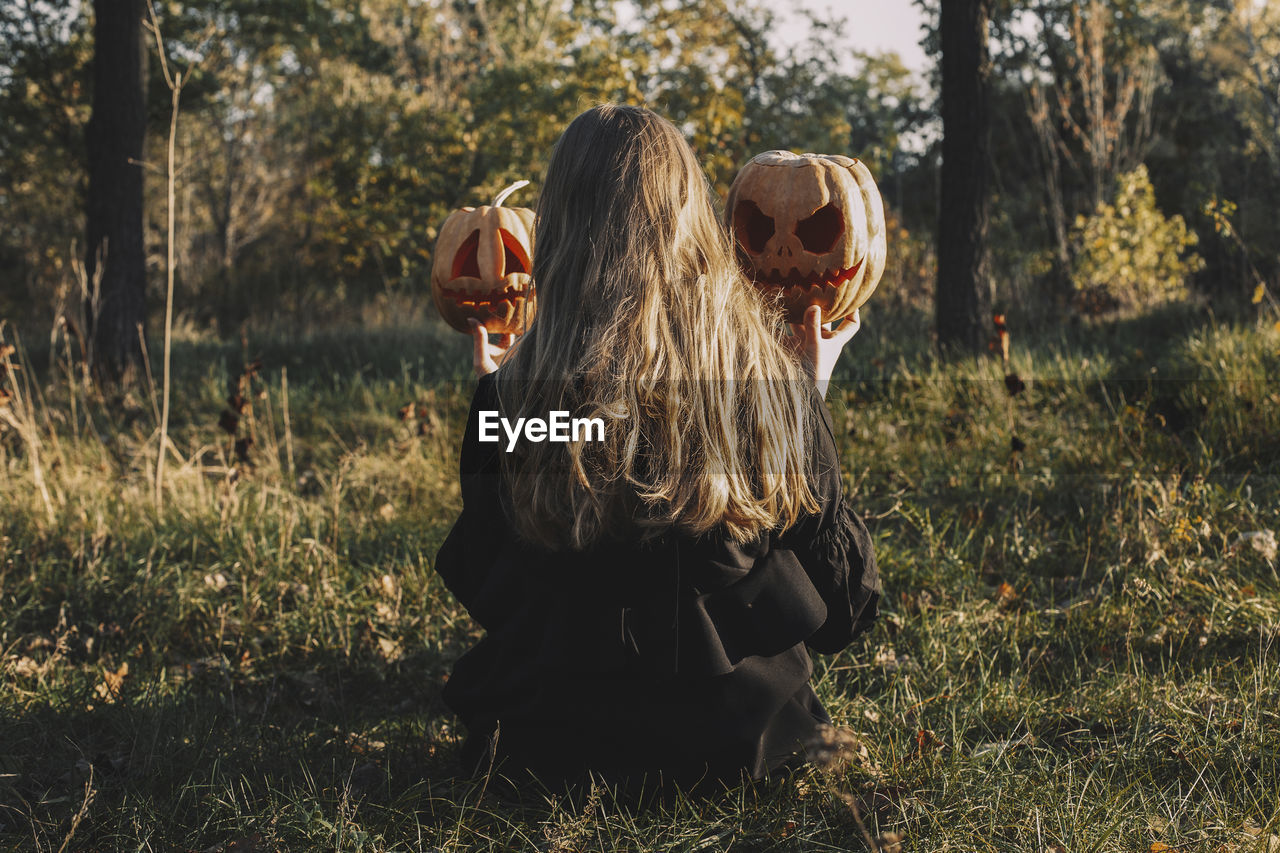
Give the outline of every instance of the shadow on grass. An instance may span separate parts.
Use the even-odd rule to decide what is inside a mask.
[[[270,675],[257,675],[253,662],[204,661],[166,666],[150,672],[127,674],[115,695],[106,682],[85,683],[57,705],[37,701],[5,724],[0,802],[0,838],[23,836],[56,850],[92,791],[72,849],[123,849],[126,837],[170,849],[203,848],[257,832],[278,835],[276,823],[307,834],[308,827],[322,835],[341,831],[312,824],[371,815],[393,807],[404,812],[392,820],[412,818],[426,828],[434,821],[452,821],[473,784],[457,763],[452,717],[439,700],[440,678],[422,655],[388,666],[362,665],[317,652],[292,667],[273,666]]]

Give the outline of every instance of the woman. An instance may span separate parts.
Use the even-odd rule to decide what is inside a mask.
[[[582,779],[589,772],[629,786],[647,777],[685,787],[758,778],[798,763],[829,719],[808,683],[813,668],[807,650],[836,653],[875,620],[879,583],[869,535],[842,499],[839,462],[823,394],[838,352],[857,330],[856,318],[833,332],[820,330],[817,308],[784,339],[780,313],[745,280],[712,207],[709,188],[687,143],[671,123],[640,107],[600,106],[575,118],[553,150],[538,205],[533,277],[538,289],[538,316],[518,343],[490,344],[482,326],[475,329],[478,382],[461,454],[462,514],[438,554],[436,569],[487,635],[458,661],[443,696],[470,732],[462,755],[471,768],[531,769],[542,781]],[[480,440],[481,412],[545,419],[556,410],[604,421],[603,433],[570,442]]]

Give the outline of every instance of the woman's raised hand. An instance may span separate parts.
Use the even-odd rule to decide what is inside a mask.
[[[498,344],[490,343],[488,331],[484,325],[474,318],[469,318],[469,323],[473,340],[473,368],[477,377],[484,376],[497,370],[517,337],[511,333],[500,335]]]
[[[817,305],[808,307],[801,324],[790,324],[793,335],[791,339],[811,377],[824,399],[832,372],[843,348],[860,329],[860,315],[857,310],[851,317],[845,318],[836,328],[829,330],[821,327],[821,309]]]

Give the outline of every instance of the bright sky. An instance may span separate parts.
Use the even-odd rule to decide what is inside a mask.
[[[804,31],[802,19],[791,9],[797,6],[808,9],[825,17],[842,17],[846,19],[845,34],[851,48],[867,52],[896,51],[909,69],[923,74],[930,63],[919,45],[922,35],[923,13],[911,0],[792,0],[792,3],[780,3],[776,10],[783,22],[777,33],[784,43],[792,43],[801,40]]]

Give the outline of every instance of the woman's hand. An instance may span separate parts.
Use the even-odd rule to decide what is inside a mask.
[[[860,313],[856,310],[852,316],[845,319],[832,331],[821,327],[821,310],[817,305],[807,308],[802,324],[789,324],[793,334],[792,341],[810,375],[824,399],[832,372],[843,348],[860,329]]]
[[[474,318],[469,318],[469,323],[473,340],[473,368],[477,377],[483,376],[495,372],[506,356],[515,339],[515,334],[507,333],[500,336],[498,344],[490,343],[488,331],[484,325]]]

